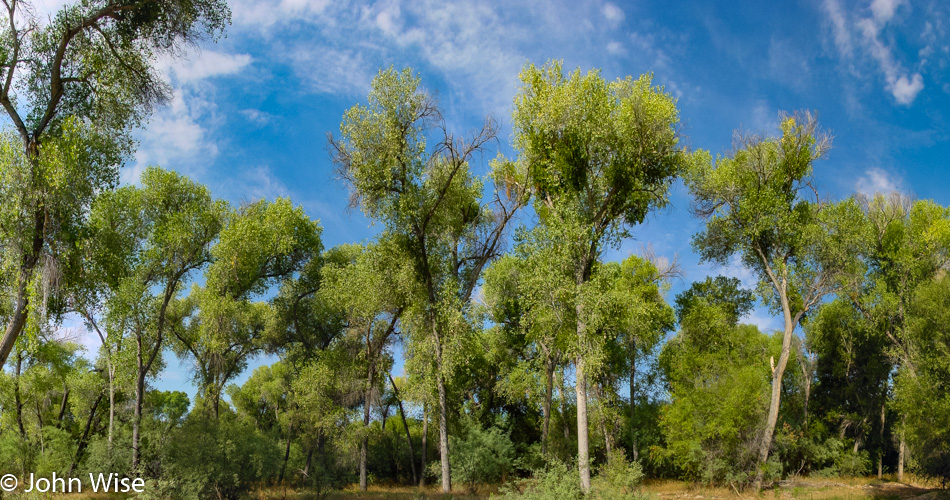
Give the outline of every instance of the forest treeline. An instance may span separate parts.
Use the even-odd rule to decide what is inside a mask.
[[[147,479],[146,498],[237,498],[257,487],[288,484],[320,493],[354,483],[440,484],[443,490],[503,481],[502,496],[628,498],[643,477],[662,477],[756,489],[788,476],[918,475],[950,481],[950,209],[894,193],[832,201],[813,184],[813,167],[831,145],[811,113],[782,114],[778,136],[738,135],[731,153],[717,157],[683,147],[676,101],[648,76],[607,81],[597,70],[565,72],[559,62],[523,68],[511,118],[514,159],[496,152],[498,125],[492,119],[468,136],[451,131],[437,103],[410,70],[381,69],[366,100],[346,111],[327,148],[350,201],[381,229],[373,241],[324,248],[320,224],[287,198],[230,204],[181,174],[149,166],[135,185],[118,186],[118,170],[134,153],[133,131],[171,92],[153,65],[157,55],[175,55],[193,41],[220,35],[230,16],[223,0],[90,1],[66,7],[44,24],[25,3],[7,0],[0,97],[9,121],[0,137],[0,232],[3,335],[0,346],[0,470],[23,477],[111,472]],[[758,279],[754,290],[723,276],[699,280],[668,301],[669,285],[681,272],[653,254],[605,260],[653,212],[664,207],[675,182],[685,183],[704,228],[690,238],[702,260],[723,265],[739,262]],[[196,396],[153,388],[164,367],[182,360],[191,367]],[[773,333],[742,322],[759,303],[784,325]],[[63,330],[73,321],[100,341],[97,351],[85,351]],[[278,358],[239,386],[233,381],[262,353]]]

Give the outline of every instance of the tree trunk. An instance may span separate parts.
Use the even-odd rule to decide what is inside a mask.
[[[109,367],[109,420],[107,449],[109,458],[112,458],[115,412],[115,369],[110,360]]]
[[[316,446],[310,446],[306,458],[304,467],[302,471],[303,478],[308,478],[309,476],[313,456]]]
[[[133,420],[132,441],[132,470],[134,474],[138,474],[140,458],[140,430],[145,388],[145,378],[147,373],[144,369],[144,363],[142,353],[143,346],[141,336],[138,336],[137,369],[135,391],[135,399]]]
[[[81,459],[84,452],[87,446],[88,439],[97,409],[104,395],[101,391],[100,394],[94,402],[90,411],[83,433],[80,438],[75,456],[67,475],[72,476]]]
[[[898,460],[897,481],[902,483],[903,479],[906,446],[905,439],[904,423],[906,417],[902,417],[902,421],[900,433],[899,452]]]
[[[542,437],[541,447],[542,455],[547,455],[550,420],[551,420],[551,410],[553,395],[553,386],[554,364],[548,355],[545,362],[546,378],[545,397],[543,407],[543,414]]]
[[[629,379],[630,422],[631,454],[633,462],[638,460],[638,446],[635,421],[636,409],[636,343],[635,340],[630,352],[630,363],[631,363]]]
[[[427,403],[423,403],[423,425],[421,441],[421,462],[419,484],[420,487],[424,487],[426,480],[427,445],[427,441],[429,420],[429,412]]]
[[[810,388],[812,380],[812,371],[810,367],[806,367],[807,360],[804,359],[804,346],[802,352],[802,368],[804,383],[804,389],[803,420],[803,428],[807,433],[808,427],[808,407],[810,396]]]
[[[578,468],[581,490],[586,495],[590,493],[590,473],[589,440],[586,373],[584,355],[586,339],[586,322],[584,318],[584,305],[579,299],[575,304],[576,316],[576,337],[580,354],[576,356],[575,362],[576,372],[576,400],[578,451]],[[576,276],[576,285],[580,288],[587,280],[586,272],[578,272]],[[580,268],[586,270],[588,266],[584,265]]]
[[[447,418],[448,420],[447,396],[444,379],[441,373],[441,351],[438,357],[439,363],[439,373],[437,377],[437,383],[439,403],[439,439],[442,481],[442,489],[443,493],[451,493],[451,478],[449,456]]]
[[[565,367],[561,374],[560,385],[560,397],[563,431],[565,441],[570,441],[570,430],[568,416],[568,410],[567,395],[565,387],[566,367]]]
[[[580,483],[582,491],[585,495],[590,493],[589,447],[588,436],[588,425],[586,383],[585,363],[582,355],[576,357],[576,369],[577,427],[578,455],[578,463]],[[578,328],[581,329],[580,322]]]
[[[398,406],[402,422],[404,426],[409,452],[412,477],[412,484],[418,484],[418,478],[415,465],[415,454],[413,449],[413,445],[404,410],[403,404],[399,396],[398,390],[390,372],[389,378]]]
[[[439,439],[441,470],[442,488],[443,493],[451,493],[451,476],[447,425],[448,415],[448,410],[447,395],[443,373],[443,358],[442,345],[435,316],[430,317],[431,333],[436,344],[436,359],[437,377],[436,377],[438,396],[439,416]]]
[[[762,484],[764,477],[765,467],[769,454],[772,440],[777,422],[780,405],[782,382],[783,377],[790,355],[791,341],[794,329],[787,296],[784,291],[779,290],[782,306],[785,326],[781,351],[777,365],[773,368],[771,394],[769,411],[764,431],[761,436],[758,445],[759,466],[756,475],[754,485],[756,491],[761,491]]]
[[[370,366],[368,376],[368,385],[365,392],[364,399],[363,419],[364,431],[364,435],[361,441],[360,451],[359,474],[359,485],[360,491],[367,491],[368,485],[367,463],[368,457],[368,430],[370,421],[371,405],[371,400],[374,380],[372,366]]]
[[[286,441],[285,453],[279,474],[277,484],[282,484],[286,470],[287,462],[288,464],[293,434],[293,425],[291,422],[288,426]]]
[[[26,434],[22,416],[22,411],[23,405],[20,392],[20,377],[22,366],[22,353],[18,351],[17,354],[17,360],[15,369],[14,388],[14,398],[15,402],[17,423],[19,431],[22,437],[26,439]]]
[[[17,288],[16,305],[7,325],[5,332],[0,342],[0,367],[4,366],[27,320],[29,299],[29,284],[33,277],[35,267],[39,259],[43,246],[43,237],[45,230],[46,215],[44,209],[37,209],[34,214],[34,222],[32,246],[30,253],[24,255],[17,281]],[[37,168],[38,158],[31,154],[30,162],[34,170]]]
[[[882,480],[883,474],[883,466],[884,444],[885,417],[886,403],[886,383],[885,386],[885,392],[882,400],[881,407],[879,437],[879,446],[877,466],[877,478]]]
[[[61,402],[60,410],[58,414],[57,421],[57,427],[62,428],[63,421],[66,411],[68,403],[68,399],[70,392],[69,388],[64,386],[64,391],[63,396]]]

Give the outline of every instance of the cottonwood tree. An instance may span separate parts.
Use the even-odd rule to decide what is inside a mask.
[[[386,353],[396,335],[400,317],[406,306],[404,289],[412,283],[413,273],[399,248],[390,241],[383,240],[376,244],[367,246],[350,245],[337,250],[349,254],[349,261],[343,266],[328,265],[324,270],[324,288],[332,304],[344,313],[346,319],[345,332],[356,339],[361,351],[357,359],[364,371],[363,412],[363,425],[359,455],[359,488],[365,492],[368,485],[367,459],[371,408],[379,399],[386,381],[383,374],[388,372],[393,360]]]
[[[921,287],[928,284],[944,270],[950,261],[950,211],[932,201],[924,200],[914,201],[897,193],[858,197],[865,216],[864,224],[853,229],[863,235],[863,251],[865,266],[842,278],[843,285],[840,300],[847,302],[858,317],[853,321],[861,324],[862,328],[853,330],[862,333],[874,342],[860,347],[860,354],[874,359],[883,358],[880,362],[889,366],[881,368],[888,373],[894,367],[904,375],[898,379],[908,384],[915,379],[917,371],[913,352],[914,346],[908,328],[913,319],[909,316],[910,305]],[[904,433],[900,432],[898,475],[902,479],[904,460]],[[874,391],[883,419],[887,386]],[[840,347],[854,344],[846,341],[834,343]],[[882,469],[882,456],[878,453],[878,470]],[[844,340],[852,340],[852,331],[848,331]],[[866,420],[872,416],[865,414],[860,417]],[[886,378],[881,382],[887,384],[887,374],[881,374]],[[864,388],[862,395],[868,395]],[[880,428],[883,433],[883,421]]]
[[[339,174],[351,188],[351,205],[360,207],[368,217],[383,223],[387,235],[403,250],[413,270],[413,299],[405,314],[409,324],[410,342],[434,356],[440,420],[439,427],[443,492],[451,491],[448,439],[448,399],[446,379],[457,361],[451,350],[452,338],[468,329],[465,312],[483,269],[501,250],[507,225],[524,201],[524,182],[513,163],[499,161],[492,163],[494,188],[487,202],[483,202],[484,180],[472,173],[471,162],[496,135],[495,123],[489,120],[481,130],[467,141],[449,133],[434,100],[420,87],[420,80],[407,69],[400,72],[390,69],[379,73],[373,82],[367,105],[357,105],[345,113],[338,138],[330,137],[330,148]]]
[[[132,470],[138,470],[140,455],[140,433],[147,378],[157,371],[169,331],[177,329],[174,302],[192,273],[207,264],[211,257],[211,244],[218,237],[226,204],[212,199],[207,189],[174,172],[149,167],[142,175],[141,187],[128,186],[102,194],[93,206],[93,220],[103,220],[98,233],[109,246],[103,248],[104,260],[117,264],[118,279],[114,281],[107,308],[107,328],[126,332],[134,346],[135,398],[132,423]]]
[[[862,216],[857,204],[852,199],[836,204],[822,202],[812,183],[812,163],[826,153],[830,145],[830,138],[821,132],[814,117],[805,113],[793,116],[781,115],[781,138],[761,138],[754,136],[738,139],[735,153],[730,157],[721,157],[714,161],[696,162],[686,177],[686,183],[695,198],[694,212],[706,221],[705,229],[694,237],[693,244],[703,260],[727,265],[734,254],[740,256],[744,265],[756,272],[760,281],[759,291],[764,301],[782,315],[784,327],[781,353],[773,366],[770,404],[763,431],[756,446],[759,464],[754,483],[757,490],[761,487],[779,413],[783,377],[791,354],[792,338],[804,315],[838,287],[840,276],[856,269],[861,237],[852,228],[860,227]]]
[[[210,250],[210,264],[206,269],[204,286],[194,286],[188,298],[175,309],[181,318],[185,318],[174,331],[176,340],[175,349],[179,355],[193,357],[196,363],[196,379],[215,419],[219,414],[220,398],[228,381],[244,369],[250,356],[266,348],[275,316],[271,301],[258,300],[267,290],[301,270],[311,259],[318,258],[322,249],[320,237],[322,230],[318,222],[310,219],[301,207],[294,207],[288,198],[279,198],[273,202],[262,200],[246,205],[230,213],[217,241]]]
[[[695,283],[675,299],[680,330],[664,344],[659,357],[659,364],[665,375],[670,402],[662,408],[660,422],[666,441],[664,453],[687,479],[709,482],[727,482],[749,480],[753,475],[758,456],[754,445],[768,409],[769,372],[768,357],[777,351],[778,343],[752,325],[739,324],[740,317],[753,308],[755,298],[751,291],[742,289],[738,280],[720,277]]]
[[[497,389],[513,402],[523,401],[526,394],[535,394],[538,390],[536,373],[543,379],[541,402],[542,415],[541,444],[542,455],[549,451],[549,436],[555,385],[555,372],[566,360],[574,325],[573,296],[573,282],[569,273],[563,272],[563,253],[554,245],[544,240],[543,226],[520,235],[518,244],[512,253],[503,256],[493,263],[485,274],[484,294],[489,317],[496,326],[490,333],[496,346],[490,352],[497,352],[491,362],[505,370]]]
[[[583,75],[578,69],[566,77],[559,62],[552,62],[541,68],[529,64],[521,73],[522,86],[516,98],[513,116],[514,144],[529,172],[535,210],[555,241],[561,242],[562,251],[569,256],[571,274],[578,296],[591,279],[594,266],[604,249],[615,245],[628,234],[630,227],[643,221],[649,211],[666,205],[668,189],[687,158],[678,142],[678,112],[672,97],[653,85],[651,76],[607,82],[596,70]],[[584,493],[590,490],[586,361],[591,339],[584,302],[575,301],[576,343],[572,353],[576,371],[579,478]]]
[[[604,341],[597,349],[601,354],[591,357],[601,359],[597,364],[601,386],[600,390],[607,400],[615,401],[619,399],[620,380],[627,374],[630,445],[631,455],[635,461],[638,457],[638,439],[639,429],[635,428],[638,393],[637,370],[638,359],[645,358],[654,351],[665,334],[673,329],[675,321],[673,309],[666,303],[663,293],[669,279],[678,273],[675,264],[661,264],[632,254],[620,263],[612,262],[599,263],[584,302],[591,304],[590,327],[601,335]],[[612,456],[613,436],[607,429],[606,421],[611,409],[602,404],[600,409],[602,429],[604,433],[608,457]]]
[[[5,363],[30,314],[45,306],[35,291],[57,284],[57,261],[68,260],[94,195],[115,185],[118,168],[133,150],[131,131],[157,106],[169,100],[172,91],[154,66],[157,55],[178,55],[185,46],[207,35],[218,36],[229,21],[230,13],[223,0],[174,0],[159,2],[144,0],[91,0],[66,5],[42,22],[31,3],[21,0],[3,0],[0,46],[0,103],[13,129],[5,133],[0,149],[3,159],[5,223],[0,224],[0,237],[7,268],[13,269],[12,308],[0,346],[0,365]]]

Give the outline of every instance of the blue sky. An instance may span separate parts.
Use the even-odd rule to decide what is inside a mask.
[[[779,110],[813,110],[834,138],[834,149],[814,167],[818,186],[832,200],[858,192],[897,191],[950,205],[950,175],[943,173],[950,154],[950,7],[938,0],[840,0],[695,2],[545,1],[506,2],[417,0],[413,1],[233,0],[233,25],[217,44],[207,43],[181,60],[159,62],[176,91],[172,105],[158,111],[140,133],[141,144],[134,161],[123,170],[123,181],[134,182],[144,166],[155,164],[177,170],[209,186],[214,194],[236,203],[286,195],[323,223],[325,246],[371,239],[377,230],[357,211],[348,211],[345,185],[334,179],[325,140],[328,133],[337,133],[343,111],[366,97],[371,79],[382,66],[411,67],[421,76],[424,86],[437,96],[452,130],[463,133],[477,128],[487,114],[502,124],[498,150],[510,155],[510,107],[522,65],[563,58],[565,67],[600,68],[607,79],[654,72],[654,81],[678,98],[685,144],[717,153],[729,153],[734,130],[774,134]],[[701,224],[689,215],[689,197],[680,184],[673,191],[670,206],[633,230],[634,237],[606,255],[614,260],[650,245],[659,256],[677,257],[687,276],[673,284],[672,294],[709,274],[728,274],[752,284],[751,275],[736,264],[721,270],[699,262],[689,243]],[[184,387],[190,377],[185,367],[172,360],[157,387]],[[770,330],[781,323],[759,308],[747,320]],[[53,8],[60,0],[46,0],[41,7]]]

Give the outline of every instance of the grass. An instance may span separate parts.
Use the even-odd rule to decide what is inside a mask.
[[[912,478],[904,478],[908,481],[900,484],[892,478],[879,479],[871,478],[792,478],[779,482],[758,494],[750,490],[742,491],[728,487],[706,487],[681,481],[647,481],[644,485],[644,490],[661,499],[739,499],[782,500],[790,499],[813,500],[878,500],[929,499],[950,498],[947,492],[933,489],[931,485]]]

